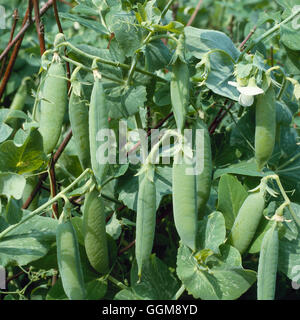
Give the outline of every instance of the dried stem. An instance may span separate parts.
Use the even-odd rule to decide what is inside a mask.
[[[41,56],[42,56],[46,49],[45,46],[45,42],[44,35],[41,31],[40,17],[39,6],[39,0],[32,0],[34,9],[35,19],[36,30],[38,35],[40,46],[40,50]]]
[[[24,33],[19,39],[15,45],[11,56],[7,67],[2,80],[0,87],[0,101],[2,97],[9,79],[11,75],[12,71],[22,43],[24,37]],[[25,16],[23,20],[22,27],[25,25],[28,19],[29,12],[29,8],[28,8],[25,14]]]
[[[13,13],[13,21],[11,30],[10,37],[8,44],[10,44],[13,38],[13,37],[18,20],[19,20],[18,9],[15,9]],[[0,73],[0,79],[1,79],[4,72],[5,67],[7,58],[7,56],[5,56],[2,63]]]
[[[28,29],[30,25],[29,21],[27,21],[15,37],[8,45],[5,49],[1,54],[0,56],[0,60],[1,62],[15,44],[17,43],[20,38],[24,36],[24,34]],[[48,2],[41,8],[40,13],[40,17],[52,6],[53,2],[53,0],[48,0]]]
[[[187,24],[185,25],[187,26],[191,26],[195,19],[200,9],[203,2],[203,0],[199,0],[199,1],[194,11]]]

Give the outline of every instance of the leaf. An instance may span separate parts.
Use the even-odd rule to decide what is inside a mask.
[[[0,265],[7,266],[12,264],[22,266],[41,258],[46,255],[50,248],[51,243],[55,242],[56,230],[58,224],[57,220],[45,217],[35,216],[14,229],[6,236],[0,240]],[[27,214],[23,214],[23,219],[27,218]]]
[[[254,159],[250,159],[249,161],[242,161],[236,164],[230,165],[229,167],[222,169],[217,169],[214,174],[214,180],[226,173],[249,176],[258,177],[262,177],[265,175],[262,173],[257,171],[257,167],[255,161],[254,163]]]
[[[218,189],[218,202],[217,209],[223,213],[225,220],[226,227],[229,231],[233,225],[234,221],[243,202],[246,198],[248,194],[244,187],[242,185],[237,178],[229,174],[223,174],[220,179]]]
[[[7,172],[13,172],[21,174],[28,172],[31,172],[40,168],[44,164],[46,157],[43,151],[43,146],[42,137],[37,129],[32,129],[29,135],[26,139],[23,145],[19,147],[16,146],[13,141],[10,140],[5,142],[0,145],[0,171]]]
[[[111,33],[114,33],[117,41],[120,47],[124,52],[126,56],[133,56],[134,52],[142,46],[143,41],[141,28],[136,24],[136,20],[133,14],[122,11],[118,9],[111,8],[111,10],[107,13],[105,17],[105,21]]]
[[[226,52],[235,60],[239,57],[240,53],[237,49],[232,41],[225,33],[218,31],[202,29],[195,28],[189,26],[184,29],[186,40],[186,46],[190,53],[195,57],[202,60],[203,55],[212,50],[217,49],[222,50]]]
[[[196,258],[192,255],[191,251],[188,247],[181,245],[179,248],[177,258],[177,274],[180,279],[187,290],[195,299],[210,300],[233,300],[238,298],[251,287],[256,280],[256,272],[242,268],[240,253],[234,248],[228,245],[221,245],[220,250],[221,254],[208,257],[207,265],[199,264]]]
[[[20,200],[16,200],[12,197],[10,197],[6,206],[6,210],[5,214],[6,220],[10,225],[18,223],[22,218],[22,214],[21,204]]]
[[[221,51],[221,52],[218,51],[210,54],[209,56],[210,66],[207,78],[206,77],[205,83],[207,87],[217,94],[231,99],[237,101],[239,97],[240,93],[238,91],[235,87],[227,83],[230,81],[235,81],[234,72],[234,64],[232,60],[228,55]]]
[[[22,198],[23,192],[26,184],[26,180],[23,176],[13,173],[4,173],[0,172],[0,193],[1,195],[5,195],[8,199],[13,196],[17,200]]]
[[[170,51],[167,46],[165,46],[163,42],[160,40],[156,40],[158,41],[153,41],[146,45],[144,49],[143,49],[145,56],[145,67],[147,71],[153,72],[162,68],[166,67],[170,62],[172,56]]]
[[[197,237],[197,248],[202,249],[209,249],[215,253],[220,253],[219,247],[224,241],[226,235],[225,222],[222,213],[218,212],[214,212],[209,215],[199,222],[198,226]]]
[[[137,266],[136,262],[133,263],[132,268],[130,274],[130,279],[132,292],[138,297],[143,300],[171,300],[179,289],[180,285],[177,279],[174,275],[169,269],[168,266],[155,256],[155,255],[151,255],[149,262],[143,266],[143,272],[140,283],[138,280],[138,273]]]
[[[86,19],[79,16],[64,12],[60,12],[59,15],[60,18],[67,19],[74,22],[77,22],[82,25],[101,34],[109,34],[109,33],[106,29],[99,21],[95,21],[90,19]]]

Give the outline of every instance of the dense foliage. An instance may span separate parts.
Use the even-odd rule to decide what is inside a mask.
[[[0,93],[0,273],[5,267],[7,288],[0,291],[0,299],[61,300],[72,299],[103,300],[167,300],[187,299],[220,300],[247,299],[252,300],[299,299],[300,269],[300,112],[299,108],[300,90],[300,0],[201,1],[131,0],[40,1],[40,9],[45,6],[38,35],[34,20],[26,30],[17,56],[13,59],[15,46],[1,57]],[[187,170],[197,170],[191,162],[176,163],[175,158],[195,156],[197,150],[194,139],[191,148],[178,148],[176,142],[184,134],[184,129],[203,132],[200,158],[204,169],[197,174],[186,175]],[[18,8],[21,21],[30,2],[14,0],[4,2],[7,29],[0,30],[0,51],[4,53],[10,40],[13,23],[13,9]],[[122,148],[116,148],[116,160],[125,152],[126,161],[107,164],[98,160],[121,143],[122,125],[126,126],[130,138]],[[103,141],[98,135],[99,129],[106,129],[115,134],[116,140]],[[164,132],[150,150],[150,128]],[[160,147],[172,132],[171,147]],[[156,152],[161,156],[157,163],[151,162]],[[35,11],[37,1],[33,1],[32,18],[36,18]],[[162,160],[167,154],[171,154],[170,164]],[[53,6],[58,9],[58,17],[54,13]]]

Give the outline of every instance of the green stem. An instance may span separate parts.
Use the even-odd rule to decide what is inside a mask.
[[[244,55],[256,46],[256,45],[264,40],[271,35],[275,33],[279,30],[281,26],[288,23],[300,14],[300,10],[298,10],[280,23],[275,25],[275,26],[270,29],[259,37],[255,39],[252,43],[249,44],[246,48],[241,54],[238,60],[239,61],[241,61]]]
[[[178,300],[183,293],[184,293],[185,289],[184,285],[182,285],[176,293],[172,299],[173,300]]]
[[[162,35],[158,35],[152,36],[150,40],[148,41],[150,42],[164,38],[172,40],[177,44],[178,40],[173,35],[169,34],[160,34]]]
[[[121,289],[124,290],[128,290],[129,288],[121,282],[110,275],[108,275],[107,279],[109,280]]]
[[[88,174],[91,174],[91,169],[87,168],[80,176],[73,181],[70,185],[60,192],[54,197],[44,204],[40,206],[40,207],[33,211],[18,223],[10,226],[0,233],[0,240],[9,233],[13,230],[29,220],[44,210],[55,202],[60,198],[67,192],[75,185],[85,176]]]
[[[165,16],[167,12],[171,6],[173,4],[174,0],[169,0],[169,1],[163,10],[161,16],[160,20],[162,20]]]
[[[70,43],[68,42],[64,42],[58,45],[61,46],[67,46],[79,54],[89,59],[97,61],[97,62],[109,65],[116,67],[119,67],[123,69],[130,70],[131,66],[129,65],[118,62],[113,61],[101,58],[100,57],[91,55],[79,49]],[[139,68],[134,69],[138,72],[157,79],[163,82],[168,82],[167,80],[155,74]]]

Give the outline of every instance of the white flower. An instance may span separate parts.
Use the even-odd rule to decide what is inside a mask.
[[[250,80],[248,86],[239,86],[237,82],[235,82],[229,81],[228,84],[236,87],[239,92],[241,93],[238,100],[239,104],[245,107],[247,107],[251,106],[254,102],[254,96],[256,95],[263,94],[264,92],[264,90],[256,86],[255,81],[254,82]]]

